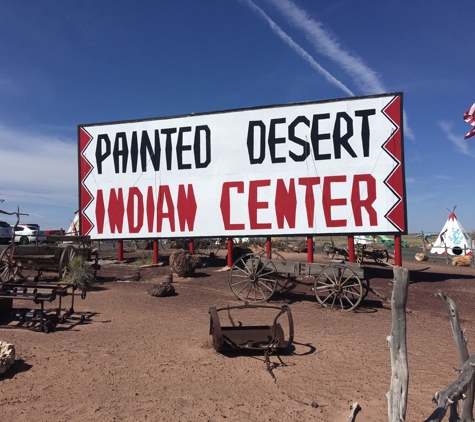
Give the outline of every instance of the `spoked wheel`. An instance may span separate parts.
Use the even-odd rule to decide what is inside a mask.
[[[331,243],[325,243],[322,247],[322,251],[321,251],[324,258],[331,259],[333,259],[335,255],[335,250]]]
[[[332,265],[324,268],[315,279],[315,291],[316,297],[323,307],[338,308],[344,311],[349,311],[355,309],[360,303],[364,294],[363,287],[361,281],[354,271],[347,267],[336,265]]]
[[[265,254],[261,255],[257,255],[253,253],[248,253],[238,258],[233,264],[229,273],[229,283],[232,291],[238,299],[248,302],[261,302],[266,301],[272,296],[275,291],[277,286],[277,282],[276,278],[277,274],[276,269],[272,261],[265,258]]]
[[[289,290],[293,287],[295,287],[294,279],[292,278],[290,273],[276,273],[274,277],[275,277],[277,283],[275,291],[279,293],[282,292],[282,293]],[[273,251],[268,252],[264,252],[259,254],[260,256],[274,260],[285,261],[285,258],[280,253]]]
[[[378,252],[373,255],[375,256],[373,256],[376,263],[387,263],[389,259],[389,255],[387,250],[381,250],[383,251],[378,251]]]
[[[67,246],[64,250],[61,255],[59,266],[59,277],[60,279],[64,279],[69,271],[69,262],[75,257],[76,253],[76,249],[72,246]]]
[[[14,260],[13,257],[15,249],[15,245],[12,243],[1,252],[0,257],[0,281],[5,282],[9,281],[18,273],[19,267],[19,263]]]
[[[218,252],[220,247],[218,239],[214,239],[208,238],[210,239],[202,239],[198,241],[197,250],[198,254],[204,255],[207,256],[216,255]]]

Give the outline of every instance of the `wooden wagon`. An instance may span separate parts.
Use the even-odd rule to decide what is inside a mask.
[[[328,264],[312,263],[304,263],[284,260],[279,254],[273,252],[261,254],[248,253],[242,256],[235,261],[229,271],[229,284],[232,291],[238,299],[248,302],[263,302],[269,300],[277,290],[285,289],[289,282],[295,282],[297,276],[303,276],[301,283],[313,284],[314,292],[318,301],[323,307],[338,308],[344,311],[355,310],[370,290],[369,282],[366,278],[364,270],[358,264],[337,260],[331,260]]]
[[[378,263],[388,263],[389,255],[386,245],[383,243],[355,243],[355,258],[357,263],[360,264],[366,259],[371,259]],[[348,245],[341,245],[335,244],[333,241],[323,244],[321,251],[323,257],[331,260],[340,258],[347,261],[349,257]]]
[[[383,263],[388,262],[389,256],[387,249],[386,244],[382,243],[371,243],[367,244],[359,243],[355,243],[355,257],[357,263],[362,263],[365,258],[371,259],[378,263]]]
[[[63,279],[69,270],[68,263],[77,255],[83,255],[87,261],[91,259],[91,248],[89,236],[48,236],[48,242],[44,244],[16,245],[12,243],[1,252],[0,257],[0,282],[7,282],[11,280],[16,276],[20,276],[22,270],[29,269],[37,270],[39,276],[46,271],[57,272],[59,279]]]

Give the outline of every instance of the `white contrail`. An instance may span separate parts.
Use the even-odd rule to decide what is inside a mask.
[[[316,70],[325,77],[327,81],[339,88],[349,95],[354,96],[355,94],[341,82],[333,76],[313,59],[309,53],[308,53],[296,43],[260,8],[251,0],[240,0],[245,3],[260,16],[267,21],[273,31],[286,43],[312,66]]]
[[[459,152],[463,154],[471,157],[475,156],[469,149],[468,143],[459,135],[455,135],[452,131],[452,122],[446,121],[439,121],[439,126],[442,130],[449,141],[453,143],[457,148]]]
[[[320,53],[328,57],[337,63],[350,75],[361,90],[367,94],[374,94],[387,92],[377,73],[364,64],[363,59],[351,54],[343,49],[337,39],[328,32],[324,30],[321,23],[314,20],[303,10],[290,0],[266,0],[271,4],[294,26],[303,31],[306,37]]]

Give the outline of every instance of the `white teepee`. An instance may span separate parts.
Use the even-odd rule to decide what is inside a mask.
[[[75,216],[66,234],[66,235],[71,236],[75,236],[79,235],[79,211],[76,211]]]
[[[447,221],[443,227],[437,239],[434,243],[430,252],[434,254],[465,255],[472,255],[472,241],[458,220],[453,210],[449,216]]]

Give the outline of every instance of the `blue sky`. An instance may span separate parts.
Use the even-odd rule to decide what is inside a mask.
[[[475,230],[475,139],[463,140],[471,128],[463,119],[463,114],[475,101],[473,82],[475,60],[470,43],[473,36],[472,0],[422,2],[418,1],[230,0],[170,0],[134,2],[127,0],[79,1],[0,1],[0,188],[1,210],[29,213],[21,221],[39,223],[43,229],[67,228],[78,206],[77,124],[160,117],[221,110],[395,92],[404,93],[406,186],[409,231],[440,231],[452,207],[466,230]],[[1,216],[13,224],[14,218]]]

